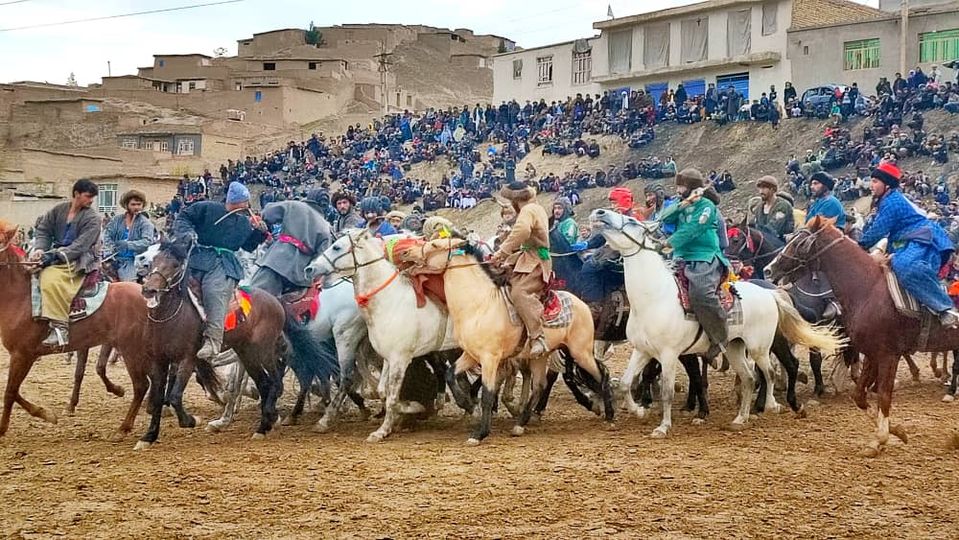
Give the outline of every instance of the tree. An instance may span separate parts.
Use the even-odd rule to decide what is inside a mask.
[[[71,72],[68,77],[66,83],[67,86],[70,86],[77,87],[78,85],[74,72]]]
[[[318,47],[324,45],[322,37],[322,33],[314,25],[312,21],[311,22],[307,31],[306,30],[305,37],[306,43]]]

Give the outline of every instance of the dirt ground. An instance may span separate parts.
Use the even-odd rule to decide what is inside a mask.
[[[796,419],[792,414],[764,415],[739,434],[724,429],[734,414],[729,396],[731,376],[711,376],[712,417],[704,426],[693,426],[687,416],[679,416],[668,440],[652,440],[647,436],[659,419],[658,407],[645,421],[619,413],[616,431],[604,430],[599,419],[579,408],[561,383],[542,423],[520,438],[509,437],[511,422],[502,411],[495,421],[493,435],[478,448],[464,445],[471,422],[448,405],[441,416],[374,446],[363,441],[375,424],[358,420],[353,409],[333,433],[322,435],[309,430],[317,415],[309,415],[302,426],[283,427],[263,441],[249,440],[258,412],[248,400],[232,430],[220,434],[177,428],[174,418],[165,418],[159,443],[147,451],[133,452],[134,435],[119,443],[107,442],[129,400],[108,395],[90,366],[76,416],[61,415],[58,425],[45,424],[16,407],[10,432],[0,443],[0,488],[7,507],[0,515],[0,531],[10,538],[89,537],[307,537],[414,538],[643,537],[664,538],[845,537],[956,538],[959,503],[958,452],[947,449],[946,440],[957,423],[957,404],[941,403],[942,385],[933,379],[923,356],[923,382],[915,384],[902,374],[893,414],[908,427],[909,445],[895,441],[878,460],[857,457],[873,427],[845,394],[810,407],[808,419]],[[39,361],[24,386],[24,396],[60,412],[69,395],[73,368],[60,355]],[[187,397],[190,410],[208,420],[219,412],[192,382]],[[114,365],[108,374],[128,390],[130,386],[122,365]],[[620,374],[625,352],[618,351],[611,368]],[[135,434],[142,434],[147,417],[140,415]],[[8,356],[0,352],[0,370],[6,371]],[[290,406],[291,384],[282,402]],[[801,397],[808,400],[810,389],[801,387]]]

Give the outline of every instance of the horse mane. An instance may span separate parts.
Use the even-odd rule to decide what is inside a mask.
[[[862,249],[851,239],[835,226],[833,221],[824,219],[818,216],[808,224],[808,228],[812,233],[822,231],[822,241],[832,241],[839,237],[844,237],[846,241],[837,243],[836,248],[843,250],[843,258],[846,265],[850,268],[856,268],[860,272],[871,272],[878,275],[872,276],[857,275],[857,280],[868,282],[880,278],[883,271],[882,264],[877,261],[866,251]]]
[[[174,241],[164,240],[160,245],[159,251],[162,253],[166,253],[176,259],[177,261],[182,263],[187,257],[189,249],[186,245]]]
[[[477,261],[479,268],[483,271],[493,284],[499,287],[507,286],[508,280],[505,272],[498,273],[484,260],[485,256],[483,252],[479,247],[467,242],[462,245],[465,253]]]

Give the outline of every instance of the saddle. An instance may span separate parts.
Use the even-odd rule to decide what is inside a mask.
[[[572,295],[564,291],[554,291],[548,288],[541,297],[544,308],[542,316],[544,328],[564,328],[570,325],[573,317],[572,310]],[[506,304],[511,323],[516,326],[522,326],[523,324],[510,298],[508,286],[504,286],[499,288],[501,296]]]
[[[689,315],[693,313],[691,306],[689,291],[689,281],[684,272],[685,263],[679,261],[674,275],[679,291],[678,296],[685,313]],[[729,272],[717,287],[716,291],[722,306],[728,315],[733,309],[738,295],[735,290],[733,283],[729,278]]]
[[[318,313],[320,308],[320,294],[322,286],[319,282],[311,284],[305,291],[295,291],[284,294],[280,296],[280,301],[286,313],[287,317],[297,321],[302,324],[306,324],[314,319]]]
[[[252,309],[252,289],[247,286],[238,286],[234,292],[234,296],[228,306],[227,312],[224,322],[224,330],[228,332],[237,328],[238,325],[246,321]],[[191,302],[197,310],[202,320],[206,322],[207,316],[205,310],[200,300],[201,296],[201,290],[199,281],[191,277],[188,284],[188,295]]]
[[[445,286],[442,274],[422,273],[412,273],[406,272],[415,293],[417,308],[424,308],[428,297],[446,307]],[[397,264],[397,256],[406,251],[424,246],[426,241],[420,238],[400,238],[390,240],[384,248],[387,259],[393,264]]]
[[[71,302],[69,318],[72,323],[90,316],[102,305],[106,297],[109,283],[101,280],[101,275],[99,271],[93,271],[86,275],[77,294]]]

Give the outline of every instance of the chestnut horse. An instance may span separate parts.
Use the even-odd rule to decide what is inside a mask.
[[[12,242],[19,227],[0,219],[0,298],[0,332],[3,344],[10,356],[2,417],[0,417],[0,437],[8,430],[13,404],[17,403],[30,414],[51,423],[57,423],[56,415],[44,407],[33,404],[20,395],[20,387],[36,360],[42,355],[80,350],[111,343],[122,354],[133,385],[134,395],[126,416],[113,439],[118,440],[131,431],[138,410],[149,386],[148,376],[149,368],[143,338],[147,313],[146,304],[140,293],[139,286],[134,283],[118,283],[110,285],[104,302],[94,315],[70,324],[70,343],[64,348],[50,348],[40,345],[48,331],[47,323],[32,319],[30,263],[25,261],[23,252]]]
[[[816,217],[797,233],[767,268],[767,276],[776,280],[789,277],[807,269],[820,270],[826,274],[843,309],[845,327],[853,347],[865,355],[862,371],[858,379],[854,400],[860,409],[868,410],[867,391],[875,385],[879,408],[876,437],[862,454],[871,457],[877,456],[888,442],[890,432],[905,443],[908,437],[902,427],[891,423],[890,414],[894,385],[900,357],[913,352],[947,351],[959,348],[959,330],[944,329],[934,322],[926,344],[920,351],[920,320],[900,315],[888,290],[884,268],[856,243],[843,235],[830,219]]]

